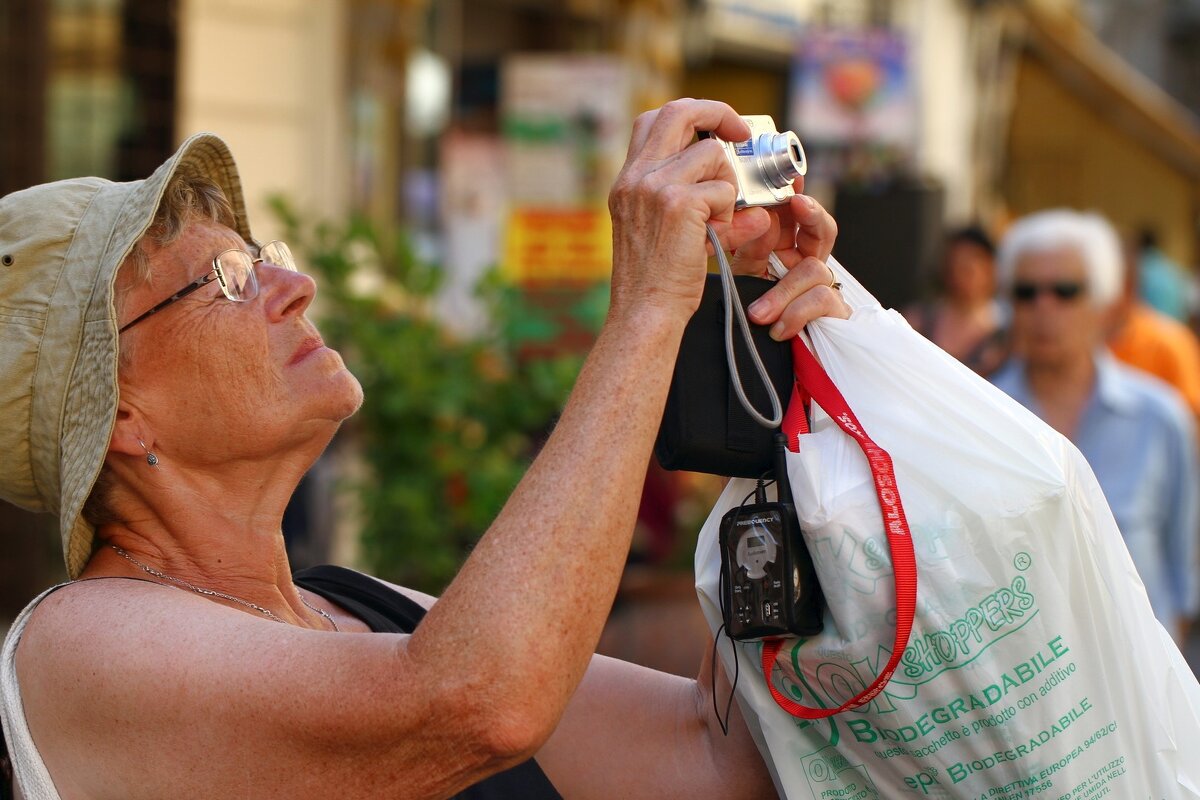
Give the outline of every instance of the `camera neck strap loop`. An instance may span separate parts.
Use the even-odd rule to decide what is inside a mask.
[[[911,534],[900,498],[891,456],[871,439],[823,368],[798,335],[791,341],[797,381],[783,425],[789,449],[798,453],[800,434],[808,432],[805,409],[810,399],[816,402],[844,432],[857,442],[867,459],[879,501],[893,565],[896,603],[896,631],[892,653],[885,667],[868,687],[836,708],[815,708],[802,705],[781,693],[770,679],[784,639],[765,640],[762,655],[762,669],[768,687],[777,704],[791,715],[805,719],[820,719],[867,704],[882,691],[891,678],[909,641],[915,613],[917,589],[917,571]]]
[[[784,415],[779,397],[754,343],[747,319],[733,277],[732,269],[718,237],[710,224],[706,226],[706,232],[718,262],[723,291],[725,314],[724,326],[726,354],[730,380],[740,403],[750,417],[763,426],[773,430],[781,425]],[[733,338],[733,320],[735,316],[753,363],[766,390],[772,407],[772,415],[769,419],[755,409],[744,390],[736,359]]]

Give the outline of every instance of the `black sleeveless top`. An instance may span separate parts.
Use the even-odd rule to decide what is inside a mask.
[[[343,567],[324,565],[299,571],[293,577],[296,584],[323,597],[361,619],[373,632],[412,633],[426,613],[425,609],[414,601],[392,590],[385,585],[365,575]],[[530,760],[483,780],[454,796],[454,800],[563,800],[534,760]]]

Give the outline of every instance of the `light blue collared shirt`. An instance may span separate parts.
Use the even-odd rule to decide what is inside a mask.
[[[1191,617],[1200,605],[1200,583],[1197,560],[1200,555],[1200,472],[1193,419],[1175,389],[1151,376],[1117,362],[1112,356],[1102,351],[1095,356],[1097,381],[1072,440],[1094,471],[1149,596],[1155,615],[1173,634],[1179,617]],[[991,377],[993,383],[1039,417],[1043,414],[1026,380],[1024,363],[1014,358]]]

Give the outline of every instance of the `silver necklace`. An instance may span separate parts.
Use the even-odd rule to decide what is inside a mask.
[[[269,609],[235,596],[215,590],[196,586],[179,578],[164,573],[139,561],[122,548],[114,544],[108,545],[119,555],[132,563],[144,572],[161,580],[169,581],[201,595],[221,598],[241,605],[256,611],[269,619],[280,623],[287,624],[286,620],[279,617]],[[332,625],[334,632],[340,632],[340,628],[332,616],[323,610],[313,606],[304,598],[303,594],[299,594],[301,602],[307,607],[327,620]]]

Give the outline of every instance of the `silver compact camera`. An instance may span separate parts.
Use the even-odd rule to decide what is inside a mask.
[[[791,184],[795,178],[807,174],[807,162],[800,140],[793,131],[779,132],[772,117],[768,115],[752,115],[741,117],[751,129],[751,138],[740,142],[729,142],[721,139],[710,132],[700,132],[698,137],[715,139],[721,143],[737,178],[737,208],[756,206],[772,206],[784,203],[795,194]]]

